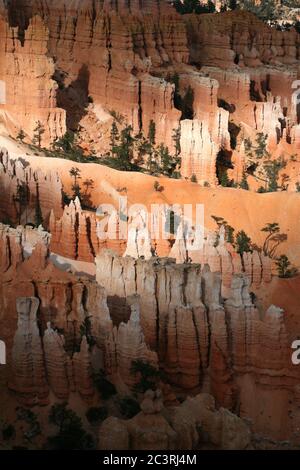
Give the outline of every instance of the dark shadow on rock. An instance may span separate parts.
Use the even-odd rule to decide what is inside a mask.
[[[25,32],[28,28],[30,20],[33,15],[33,10],[31,5],[28,1],[24,0],[6,0],[5,3],[9,24],[9,26],[14,28],[18,27],[18,38],[24,47],[25,36]]]
[[[90,74],[87,65],[84,64],[80,69],[77,78],[66,87],[64,84],[65,78],[65,73],[57,69],[53,77],[53,79],[57,82],[59,87],[57,93],[57,106],[66,110],[66,121],[68,130],[75,132],[77,131],[81,120],[87,113],[87,107],[89,103],[89,88]]]

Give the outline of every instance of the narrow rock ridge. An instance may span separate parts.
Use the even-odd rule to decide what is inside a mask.
[[[180,264],[189,261],[203,265],[208,264],[212,272],[222,272],[222,294],[226,299],[230,294],[231,284],[233,275],[245,271],[249,279],[249,286],[259,287],[263,283],[271,282],[272,275],[272,259],[255,250],[251,253],[244,253],[243,258],[235,252],[233,246],[225,242],[225,235],[222,228],[216,247],[217,234],[208,232],[202,247],[193,251],[184,234],[184,220],[179,224],[176,237],[170,234],[170,240],[176,241],[171,248],[168,240],[161,240],[151,239],[151,235],[147,227],[147,214],[137,212],[130,217],[128,224],[128,240],[119,240],[119,218],[117,214],[106,216],[101,221],[101,235],[100,231],[100,221],[95,213],[82,210],[80,202],[78,198],[65,207],[62,218],[57,220],[52,212],[50,217],[49,230],[51,234],[51,250],[56,253],[68,258],[90,262],[105,249],[111,249],[120,255],[141,258],[150,259],[155,255],[174,258]]]

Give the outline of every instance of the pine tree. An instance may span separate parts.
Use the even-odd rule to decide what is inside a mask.
[[[180,141],[181,137],[181,132],[180,125],[177,129],[173,129],[173,133],[172,137],[175,147],[175,156],[177,157],[180,155],[181,151]]]
[[[237,251],[241,256],[246,252],[250,252],[252,251],[251,246],[251,241],[250,237],[248,237],[246,233],[242,230],[243,231],[238,232],[236,236],[236,241]]]
[[[286,164],[287,163],[282,160],[280,161],[270,161],[266,162],[263,166],[263,169],[265,174],[267,186],[267,191],[270,192],[275,192],[277,191],[279,187],[278,182],[279,177],[279,173],[284,167],[285,169]]]
[[[235,231],[233,227],[227,224],[225,225],[226,241],[229,243],[233,245],[234,245],[234,233]]]
[[[20,130],[17,136],[17,140],[18,140],[23,143],[26,136],[25,132],[21,129]]]
[[[266,158],[270,158],[270,155],[268,151],[267,150],[267,143],[268,135],[262,133],[258,133],[257,135],[256,142],[255,154],[258,159]]]
[[[156,126],[154,121],[152,119],[149,124],[148,135],[148,139],[151,145],[154,146],[156,142]]]
[[[78,180],[81,179],[81,171],[80,169],[76,167],[72,167],[69,173],[70,173],[70,175],[74,180],[72,187],[73,195],[74,200],[77,196],[80,200],[82,199],[81,190]]]
[[[33,144],[38,146],[40,150],[41,147],[42,139],[43,134],[45,133],[45,129],[43,125],[40,121],[37,121],[37,125],[35,129],[34,128]]]
[[[151,120],[149,124],[148,133],[148,137],[147,135],[148,141],[148,151],[147,149],[148,157],[148,169],[151,174],[153,173],[154,169],[153,155],[155,154],[154,148],[156,140],[156,126],[153,120]]]
[[[116,155],[120,162],[123,170],[130,170],[132,165],[133,154],[134,146],[134,139],[132,135],[132,126],[126,126],[121,132],[120,140],[120,144],[115,148],[116,152]]]
[[[232,11],[237,9],[238,6],[237,1],[238,0],[230,0],[229,3],[229,7],[231,11],[232,9]]]
[[[119,141],[120,136],[119,135],[119,131],[115,119],[112,124],[110,136],[110,145],[111,151],[114,156],[115,152],[115,148],[117,144]]]
[[[292,267],[291,263],[286,255],[281,255],[277,260],[276,264],[278,272],[279,277],[282,278],[290,278],[294,276],[298,273],[298,270],[294,267]]]
[[[162,173],[168,176],[170,176],[171,175],[174,168],[173,167],[172,160],[172,156],[170,155],[168,147],[167,147],[162,144],[161,144],[158,151]]]
[[[240,188],[245,190],[249,190],[249,185],[247,179],[247,175],[245,171],[243,171],[242,179],[240,183]]]
[[[227,176],[227,171],[223,171],[221,174],[221,175],[219,179],[221,186],[226,187],[228,187],[230,182],[229,181],[228,174]]]

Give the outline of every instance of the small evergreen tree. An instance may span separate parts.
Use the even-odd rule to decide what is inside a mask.
[[[180,155],[181,151],[180,141],[181,137],[181,132],[180,125],[177,129],[173,129],[173,133],[172,138],[174,143],[175,149],[175,156],[177,157]]]
[[[235,10],[238,8],[238,4],[237,0],[230,0],[229,2],[229,6],[230,10],[234,11]]]
[[[215,4],[210,0],[205,4],[203,4],[198,0],[174,0],[173,5],[176,9],[178,13],[183,14],[189,14],[193,13],[198,14],[207,13],[211,13],[215,12],[216,8],[215,9]]]
[[[269,223],[264,227],[260,230],[263,232],[268,234],[264,242],[263,247],[263,251],[265,255],[268,255],[268,249],[269,243],[272,237],[280,232],[280,228],[278,223],[274,222],[273,223]]]
[[[159,181],[155,181],[153,186],[155,191],[160,192],[162,192],[164,189],[164,187],[160,185]]]
[[[287,163],[282,160],[280,161],[269,161],[264,164],[263,168],[266,176],[267,184],[267,188],[266,188],[268,192],[275,192],[278,190],[279,186],[278,181],[279,177],[279,173],[284,167],[285,169],[286,164]]]
[[[110,135],[110,145],[111,151],[113,155],[115,154],[115,150],[116,146],[119,141],[120,136],[119,135],[119,131],[115,119],[112,124]]]
[[[81,419],[76,414],[73,410],[67,408],[67,403],[57,404],[52,406],[49,415],[49,422],[60,428],[57,434],[48,438],[48,443],[50,447],[59,450],[84,450],[93,448],[94,444],[91,435],[87,434],[83,427]]]
[[[130,419],[137,415],[141,410],[140,406],[137,400],[129,396],[125,396],[119,400],[119,406],[122,416],[127,419]]]
[[[108,416],[108,412],[106,408],[107,407],[90,407],[86,413],[86,416],[88,420],[91,424],[96,424],[100,422],[105,420]]]
[[[156,126],[154,121],[152,119],[149,124],[148,134],[148,138],[150,145],[154,147],[154,146],[156,142]]]
[[[219,183],[220,181],[221,186],[225,187],[229,187],[230,185],[230,183],[227,172],[225,169],[221,174],[219,178]]]
[[[225,225],[226,241],[229,243],[233,245],[234,245],[235,241],[234,240],[234,233],[235,231],[233,227],[227,224]]]
[[[241,256],[246,252],[251,252],[252,250],[251,245],[252,247],[252,243],[250,238],[243,230],[239,232],[238,232],[236,236],[236,240],[237,254],[238,252]]]
[[[21,129],[20,130],[17,136],[17,140],[18,140],[22,143],[23,143],[26,136],[25,132]]]
[[[249,190],[249,185],[247,179],[247,175],[245,171],[243,171],[242,179],[240,183],[240,188],[245,190]]]
[[[131,372],[134,376],[138,375],[140,380],[136,385],[134,389],[138,392],[145,393],[148,389],[156,390],[157,382],[160,376],[160,371],[147,362],[140,360],[136,360],[132,362]]]
[[[298,273],[298,270],[294,267],[292,267],[291,263],[286,255],[282,255],[277,259],[276,264],[277,268],[279,277],[282,278],[290,278],[294,276]]]
[[[120,165],[120,169],[126,170],[130,170],[132,166],[133,153],[134,149],[134,139],[132,135],[132,127],[127,125],[121,132],[120,141],[119,145],[115,146],[115,154],[119,161]]]
[[[80,200],[82,199],[81,190],[78,180],[82,179],[81,178],[81,171],[80,169],[76,167],[72,167],[70,171],[69,172],[74,181],[72,186],[73,196],[74,200],[77,196]]]
[[[269,223],[264,227],[260,230],[263,232],[267,233],[267,236],[264,242],[263,247],[263,251],[264,255],[273,258],[277,249],[279,245],[287,240],[287,235],[282,233],[280,233],[280,229],[279,224],[274,222],[275,223]]]
[[[39,149],[41,149],[42,137],[45,132],[45,129],[43,125],[40,121],[37,121],[37,124],[35,130],[34,128],[33,144],[38,146]]]
[[[268,135],[263,133],[258,133],[256,139],[256,143],[255,154],[258,159],[267,158],[271,157],[270,156],[269,152],[267,150],[267,143]]]
[[[112,383],[106,378],[104,373],[103,371],[99,371],[99,372],[93,374],[93,381],[100,395],[103,400],[107,400],[111,398],[112,396],[116,395],[117,391],[113,383]]]

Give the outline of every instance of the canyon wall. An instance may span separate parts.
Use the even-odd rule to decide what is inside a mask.
[[[235,274],[232,278],[230,295],[225,301],[222,295],[222,276],[196,264],[175,264],[175,260],[154,258],[148,260],[119,257],[108,251],[97,257],[97,283],[80,274],[78,278],[64,270],[55,268],[48,257],[50,239],[44,231],[28,235],[32,230],[10,229],[3,226],[1,234],[1,332],[8,349],[9,386],[24,404],[47,403],[50,388],[58,398],[66,398],[76,390],[88,403],[96,392],[92,378],[92,372],[103,368],[115,383],[122,383],[129,388],[134,386],[137,379],[131,373],[132,360],[142,359],[157,367],[159,362],[168,383],[190,393],[201,391],[211,393],[220,405],[230,409],[242,416],[252,419],[256,430],[279,439],[289,438],[297,442],[297,386],[299,379],[297,368],[291,364],[289,337],[283,311],[272,305],[267,312],[260,311],[253,304],[249,294],[249,280],[245,274]],[[274,402],[280,404],[274,411]]]
[[[94,151],[100,156],[109,149],[110,129],[114,118],[133,127],[135,133],[142,131],[147,135],[150,122],[156,123],[156,144],[165,143],[173,153],[175,148],[174,131],[180,134],[182,176],[189,179],[193,174],[200,184],[215,186],[220,180],[223,169],[222,156],[227,162],[230,176],[238,184],[249,162],[244,153],[243,140],[250,138],[254,143],[258,133],[268,135],[268,147],[274,157],[296,155],[299,151],[298,109],[295,100],[299,75],[299,36],[295,31],[281,32],[264,24],[253,15],[244,11],[199,15],[180,15],[164,1],[147,3],[142,9],[139,2],[106,2],[95,5],[92,1],[65,3],[52,2],[50,10],[44,1],[38,3],[33,0],[24,2],[22,12],[14,8],[14,2],[0,8],[2,41],[0,79],[7,82],[7,103],[0,105],[4,127],[16,135],[16,130],[23,127],[30,142],[37,121],[41,121],[45,128],[42,140],[45,146],[64,133],[67,128],[79,133],[79,141],[87,152]],[[291,176],[291,190],[299,177],[290,167],[286,170]],[[32,116],[27,115],[29,102]],[[188,90],[190,102],[186,105]]]
[[[141,322],[146,341],[153,350],[157,351],[163,369],[170,383],[185,389],[200,389],[211,392],[220,404],[231,409],[238,408],[243,416],[247,416],[259,423],[258,427],[268,433],[267,429],[276,429],[279,435],[283,428],[294,428],[293,420],[285,420],[289,407],[293,408],[292,415],[298,420],[296,401],[298,372],[291,362],[288,337],[282,311],[272,305],[266,313],[260,311],[253,305],[249,295],[249,281],[245,275],[233,275],[230,297],[224,302],[221,295],[222,278],[220,274],[211,272],[207,267],[202,272],[199,265],[177,265],[170,259],[154,259],[150,261],[120,258],[108,252],[97,258],[97,282],[105,287],[108,297],[108,304],[111,312],[118,312],[119,319],[127,315],[125,298],[132,295],[139,295],[141,299]],[[274,392],[280,402],[280,410],[276,413],[272,399],[267,406],[265,400],[266,394]],[[286,401],[287,395],[291,397],[291,401]],[[289,393],[285,388],[288,382]]]

